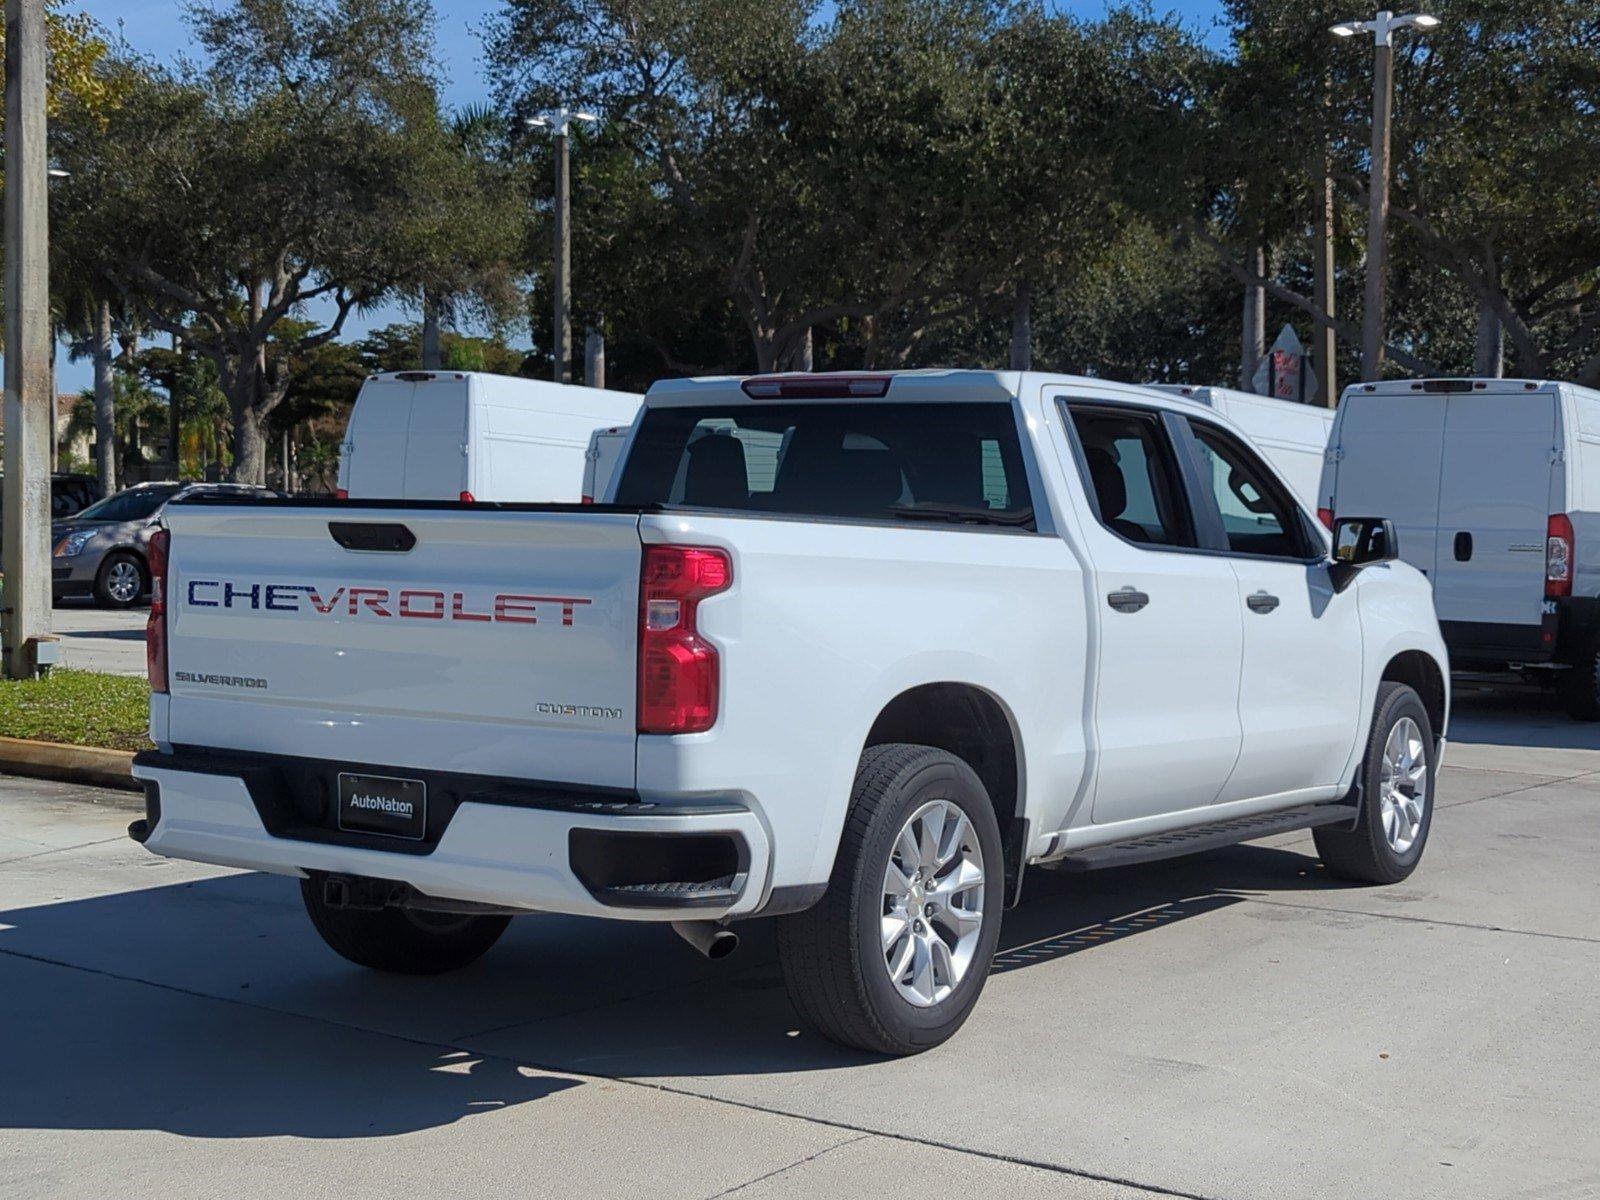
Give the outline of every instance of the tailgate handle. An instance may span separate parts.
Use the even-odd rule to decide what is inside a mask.
[[[1454,559],[1459,562],[1467,562],[1472,558],[1473,548],[1473,541],[1471,533],[1467,531],[1460,531],[1454,535]]]
[[[339,545],[347,550],[393,552],[407,552],[414,548],[417,538],[408,527],[401,523],[389,522],[367,522],[329,521],[328,526],[330,534]]]

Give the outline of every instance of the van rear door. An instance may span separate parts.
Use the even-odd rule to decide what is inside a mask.
[[[1335,514],[1340,517],[1388,517],[1395,522],[1401,557],[1433,580],[1435,573],[1441,467],[1447,397],[1432,393],[1368,394],[1358,391],[1345,397],[1339,417],[1334,500]]]
[[[352,413],[348,431],[342,484],[354,499],[458,500],[467,488],[467,380],[453,377],[411,378],[393,375],[372,377],[364,384]]]
[[[1473,392],[1447,397],[1436,548],[1435,600],[1440,622],[1485,625],[1540,626],[1544,594],[1545,544],[1552,499],[1553,454],[1557,441],[1555,396],[1547,392]],[[1494,631],[1481,629],[1457,632],[1484,635]]]

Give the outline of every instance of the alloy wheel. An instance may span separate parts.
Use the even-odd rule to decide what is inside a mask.
[[[929,1007],[943,1001],[958,987],[970,968],[983,927],[985,896],[984,860],[976,829],[957,804],[937,799],[919,808],[910,816],[895,839],[884,876],[882,894],[882,951],[885,968],[900,996],[917,1007]]]
[[[142,579],[137,565],[128,559],[120,559],[111,565],[107,575],[106,588],[109,595],[119,603],[131,603],[139,596],[142,584]]]
[[[1385,744],[1380,769],[1379,794],[1381,823],[1385,839],[1392,850],[1402,855],[1410,850],[1420,833],[1428,802],[1427,750],[1420,729],[1415,720],[1405,716],[1392,728]]]

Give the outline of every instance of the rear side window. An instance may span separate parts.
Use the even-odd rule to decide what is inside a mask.
[[[616,498],[619,504],[700,507],[792,515],[1034,526],[1013,409],[1007,403],[842,403],[745,404],[647,409],[627,460]]]
[[[1074,405],[1068,407],[1083,451],[1086,488],[1095,499],[1101,524],[1124,539],[1139,545],[1191,547],[1196,545],[1185,505],[1181,499],[1181,484],[1172,446],[1156,414],[1116,409],[1099,409]]]

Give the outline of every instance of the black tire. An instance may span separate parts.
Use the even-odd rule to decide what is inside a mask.
[[[1560,671],[1557,686],[1558,696],[1564,708],[1573,719],[1587,722],[1600,721],[1600,635],[1591,635],[1584,639],[1579,656],[1568,669]]]
[[[434,975],[456,970],[477,960],[495,944],[511,919],[507,916],[426,913],[390,906],[377,911],[329,907],[321,897],[322,879],[314,877],[301,880],[302,899],[314,927],[328,946],[349,961],[375,970],[410,975]]]
[[[138,556],[130,552],[118,550],[107,554],[97,571],[94,586],[94,598],[101,607],[120,609],[132,608],[149,590],[149,576],[146,566]],[[111,592],[111,577],[114,570],[130,566],[137,574],[140,583],[137,592],[129,597],[120,599]]]
[[[962,1026],[982,991],[999,937],[1005,885],[1001,838],[993,805],[982,783],[966,763],[944,751],[922,745],[890,744],[871,747],[862,756],[827,892],[813,908],[777,919],[778,956],[789,995],[801,1018],[827,1038],[848,1047],[889,1055],[913,1055],[943,1043]],[[968,967],[950,993],[936,1003],[918,1007],[897,991],[884,960],[881,931],[884,909],[883,880],[897,835],[921,806],[937,798],[956,804],[971,822],[982,857],[984,882],[983,917]]]
[[[1375,884],[1394,884],[1407,878],[1419,863],[1430,832],[1436,797],[1436,742],[1427,710],[1416,690],[1393,681],[1379,684],[1373,722],[1360,769],[1363,800],[1355,829],[1324,827],[1313,830],[1315,845],[1328,873],[1339,879]],[[1426,787],[1421,816],[1413,841],[1404,852],[1396,851],[1384,834],[1380,788],[1384,749],[1394,727],[1407,717],[1417,724],[1424,750]]]

